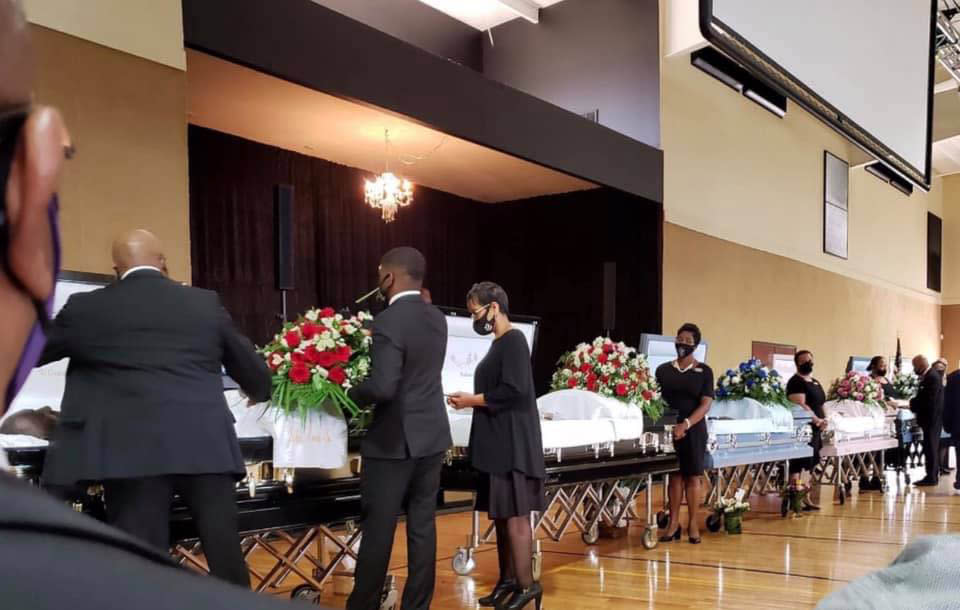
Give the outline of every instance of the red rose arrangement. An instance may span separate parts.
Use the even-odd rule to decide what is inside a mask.
[[[646,415],[655,420],[659,419],[664,409],[659,385],[650,371],[644,356],[621,342],[617,344],[608,338],[599,337],[591,343],[581,343],[574,350],[563,355],[558,362],[558,368],[551,381],[551,390],[580,389],[611,397],[641,407]]]
[[[347,397],[347,390],[364,379],[369,374],[371,337],[364,324],[373,318],[368,312],[361,312],[355,316],[345,317],[328,307],[308,310],[294,322],[286,324],[270,343],[260,350],[273,374],[273,390],[272,403],[285,413],[303,413],[321,405],[331,403],[348,412],[351,418],[356,417],[361,410]]]

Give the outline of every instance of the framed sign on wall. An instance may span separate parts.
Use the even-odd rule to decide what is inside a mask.
[[[849,218],[848,195],[849,167],[847,162],[825,150],[824,155],[824,190],[823,213],[823,252],[844,259],[848,259],[848,222]]]

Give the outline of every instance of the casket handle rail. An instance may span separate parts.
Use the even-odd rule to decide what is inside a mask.
[[[709,434],[707,444],[707,449],[708,453],[713,454],[718,450],[719,444],[715,434]]]

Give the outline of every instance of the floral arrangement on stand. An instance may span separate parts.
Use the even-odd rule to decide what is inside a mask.
[[[589,343],[581,343],[573,350],[563,355],[558,362],[558,367],[551,380],[551,390],[582,389],[638,406],[653,420],[659,419],[665,406],[659,385],[649,369],[645,356],[621,342],[617,343],[608,338],[600,337]]]
[[[863,403],[869,406],[880,408],[883,400],[883,391],[879,383],[867,375],[854,371],[850,371],[846,375],[835,380],[831,386],[828,396],[828,400],[849,400]]]
[[[740,364],[736,370],[732,369],[728,370],[717,381],[716,400],[741,400],[745,398],[750,398],[766,405],[777,405],[789,408],[793,404],[787,399],[785,382],[778,372],[767,367],[759,360],[755,358],[751,359]]]
[[[909,400],[916,396],[919,389],[920,381],[919,377],[911,371],[907,372],[898,372],[893,376],[892,384],[897,396],[904,400]]]
[[[792,514],[792,518],[799,518],[803,516],[803,507],[810,490],[809,486],[798,478],[788,482],[781,491],[782,504],[781,505],[781,515],[785,518],[788,514]]]
[[[751,507],[749,502],[745,501],[746,490],[740,488],[733,497],[720,497],[717,501],[714,507],[715,518],[718,522],[721,519],[728,534],[742,534],[742,518],[744,513],[749,511]]]
[[[347,318],[328,307],[308,310],[294,322],[287,323],[271,342],[260,350],[273,374],[272,405],[284,414],[306,416],[309,412],[332,406],[348,415],[348,419],[353,420],[362,414],[362,410],[349,399],[347,391],[366,377],[370,367],[370,349],[372,338],[364,326],[373,317],[366,311]]]

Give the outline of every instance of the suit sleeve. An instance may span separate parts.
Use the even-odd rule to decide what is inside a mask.
[[[36,366],[42,366],[74,355],[72,352],[75,344],[77,325],[75,320],[77,307],[76,295],[72,295],[52,323],[47,332],[45,348]]]
[[[222,307],[218,297],[220,337],[222,348],[222,361],[227,373],[238,383],[243,391],[248,397],[257,402],[264,402],[270,399],[272,387],[271,375],[264,360],[256,352],[252,343],[236,329],[228,312]]]
[[[398,391],[403,370],[404,360],[404,351],[398,343],[383,327],[382,323],[375,321],[372,333],[372,338],[370,374],[362,383],[349,391],[348,395],[357,405],[362,407],[386,403],[394,399]]]
[[[923,377],[917,394],[910,402],[911,410],[919,414],[925,414],[933,410],[935,405],[937,388],[934,381],[929,374]]]
[[[530,358],[525,338],[519,333],[513,333],[508,344],[504,345],[499,384],[483,393],[486,405],[490,409],[495,410],[514,405],[529,393],[532,378]]]

